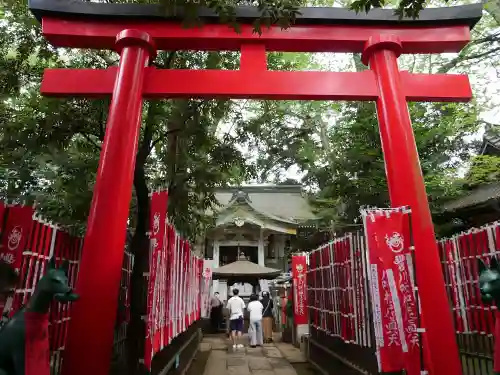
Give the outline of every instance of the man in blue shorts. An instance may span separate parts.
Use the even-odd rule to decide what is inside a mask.
[[[238,296],[239,290],[234,288],[233,292],[233,296],[229,299],[227,303],[227,307],[229,311],[231,336],[233,341],[233,348],[244,348],[243,344],[237,342],[242,340],[241,339],[243,328],[243,320],[244,314],[245,304],[242,298]]]

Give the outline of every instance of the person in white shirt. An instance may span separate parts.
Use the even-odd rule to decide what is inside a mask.
[[[250,315],[250,320],[249,331],[251,339],[250,344],[252,348],[263,345],[263,335],[262,324],[263,310],[264,308],[262,304],[259,300],[257,295],[253,294],[250,299],[247,309]]]
[[[243,328],[243,320],[244,314],[245,304],[242,298],[238,296],[239,290],[234,288],[233,292],[233,296],[228,300],[227,305],[227,309],[229,310],[230,320],[230,325],[231,335],[233,342],[233,348],[243,348],[242,344],[237,342],[241,339]]]

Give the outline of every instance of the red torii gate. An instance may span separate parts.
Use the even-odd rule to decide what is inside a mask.
[[[397,61],[399,54],[458,52],[470,41],[470,29],[481,18],[481,4],[457,7],[424,10],[418,20],[400,20],[389,10],[375,10],[363,16],[340,8],[303,8],[294,27],[284,31],[277,27],[265,30],[260,37],[252,32],[250,22],[259,16],[253,8],[239,8],[238,17],[243,25],[239,35],[227,26],[215,24],[215,15],[207,11],[201,13],[207,24],[202,28],[184,29],[179,21],[163,19],[159,5],[108,4],[60,0],[30,0],[30,9],[41,22],[44,36],[53,46],[117,50],[121,55],[119,67],[105,70],[71,69],[46,69],[40,91],[46,96],[78,96],[93,97],[112,96],[77,284],[80,300],[74,304],[65,352],[63,375],[107,375],[111,356],[114,324],[134,166],[140,127],[143,98],[202,97],[376,101],[390,197],[392,206],[408,205],[412,208],[417,277],[425,329],[427,364],[432,375],[460,375],[462,370],[429,208],[406,101],[469,101],[472,96],[467,76],[413,74],[399,71]],[[372,69],[362,72],[287,72],[267,70],[266,51],[362,53],[362,61]],[[158,50],[241,50],[240,70],[160,70],[147,66]]]

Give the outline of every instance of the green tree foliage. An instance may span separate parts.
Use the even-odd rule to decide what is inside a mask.
[[[330,227],[348,226],[357,218],[360,205],[388,205],[388,196],[374,104],[370,103],[286,102],[261,102],[252,104],[249,110],[255,114],[252,121],[247,122],[248,128],[240,129],[240,136],[251,135],[246,141],[248,147],[258,148],[254,161],[262,182],[272,177],[278,181],[287,178],[289,169],[295,167],[301,172],[303,182],[311,193],[311,198],[324,225]],[[416,73],[443,73],[456,72],[470,74],[475,98],[471,104],[414,103],[409,106],[422,166],[432,208],[439,212],[439,205],[444,201],[463,194],[461,175],[470,158],[478,149],[476,133],[482,126],[480,116],[498,105],[495,99],[499,91],[491,83],[491,77],[498,68],[498,23],[492,13],[486,14],[473,31],[473,41],[460,54],[412,56],[401,56],[400,68]],[[334,56],[342,64],[334,63],[335,70],[351,69],[360,70],[367,69],[360,62],[359,56],[354,55],[350,65]],[[304,54],[298,54],[304,65],[317,69],[318,59]]]
[[[472,158],[471,163],[469,171],[465,179],[465,185],[471,188],[476,187],[480,185],[497,182],[500,182],[500,157],[496,156],[486,155],[479,155]]]
[[[302,181],[314,191],[313,200],[325,225],[329,225],[332,220],[341,225],[351,224],[359,215],[359,207],[365,205],[388,206],[388,197],[383,156],[379,136],[374,103],[333,104],[326,102],[262,102],[256,104],[253,110],[263,112],[248,123],[246,129],[242,127],[240,136],[251,134],[247,141],[259,150],[255,163],[260,173],[261,180],[267,180],[270,174],[277,178],[294,164],[305,173]],[[438,205],[441,201],[457,195],[460,190],[454,182],[458,179],[457,168],[467,161],[471,152],[475,149],[476,143],[466,139],[478,129],[477,112],[473,104],[435,104],[413,103],[410,107],[418,149],[430,199],[433,205]],[[335,119],[327,122],[328,111],[336,112]]]
[[[399,0],[395,1],[387,0],[354,0],[351,4],[352,9],[358,12],[368,12],[372,9],[376,8],[393,7],[395,8],[395,13],[401,17],[418,18],[421,11],[430,4],[442,6],[451,5],[457,5],[461,3],[456,1],[448,0],[439,1],[419,0]],[[497,0],[483,0],[482,2],[486,11],[492,15],[500,23],[500,6]]]
[[[236,6],[252,6],[256,8],[260,14],[260,18],[253,23],[255,33],[261,34],[263,28],[273,25],[277,25],[283,28],[287,28],[295,21],[296,17],[299,13],[299,7],[307,2],[303,0],[242,0],[238,1],[230,0],[201,0],[197,1],[185,0],[159,0],[163,4],[168,15],[174,15],[178,12],[183,12],[187,25],[199,25],[201,21],[198,16],[198,11],[200,7],[205,7],[214,11],[219,17],[222,22],[230,25],[237,31],[241,30],[237,19],[236,10]]]

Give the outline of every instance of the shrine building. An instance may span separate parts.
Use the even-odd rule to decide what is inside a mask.
[[[266,267],[280,269],[283,273],[288,272],[288,260],[286,255],[293,247],[299,226],[315,220],[316,218],[300,185],[250,185],[246,186],[226,188],[216,191],[216,198],[220,206],[206,214],[214,218],[214,226],[207,230],[205,240],[205,259],[213,259],[213,268],[217,268],[236,261],[243,253],[247,260]],[[227,300],[228,284],[222,280],[214,280],[213,291],[218,291],[222,300]],[[237,287],[243,297],[250,296],[253,287],[249,284],[229,286]],[[268,290],[267,281],[261,279],[260,290]]]

